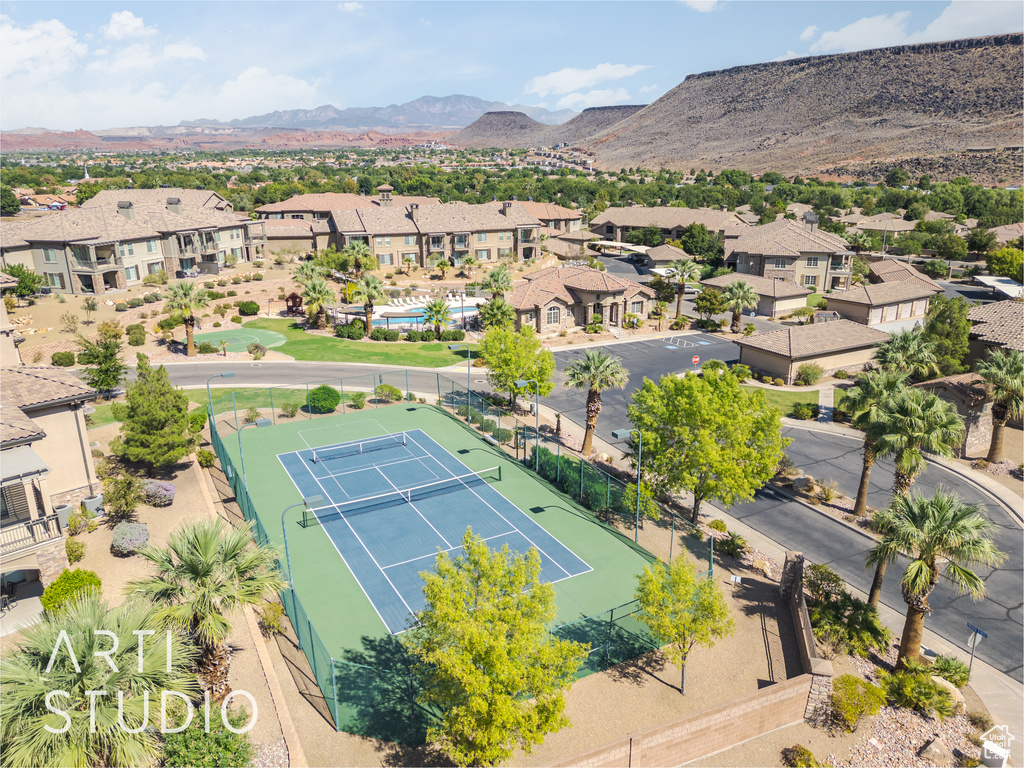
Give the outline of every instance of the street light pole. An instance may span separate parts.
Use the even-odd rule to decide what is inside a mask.
[[[465,304],[466,292],[462,291],[460,295],[461,309],[461,326],[464,331],[466,327],[465,310]]]
[[[282,514],[281,522],[284,539],[284,545],[286,557],[287,576],[289,585],[289,588],[293,590],[292,581],[292,575],[288,545],[287,532],[285,524],[285,517],[288,512],[293,509],[302,506],[307,508],[315,506],[324,502],[324,498],[319,495],[305,498],[300,502],[286,507]]]
[[[208,398],[210,414],[212,415],[213,409],[212,396],[210,388],[210,383],[213,378],[233,378],[236,373],[229,371],[218,374],[216,374],[208,378],[207,383]]]
[[[243,475],[243,486],[247,492],[247,485],[244,458],[244,452],[242,448],[241,433],[246,427],[253,426],[258,427],[268,426],[272,423],[270,419],[264,418],[251,423],[242,424],[236,435],[237,435],[241,464]]]
[[[472,369],[471,354],[471,349],[468,345],[460,344],[453,344],[448,346],[448,349],[452,351],[456,351],[460,349],[466,349],[467,353],[467,360],[468,364],[467,369],[467,408],[471,406],[470,399],[471,369]],[[473,421],[468,418],[468,410],[467,415],[468,421]]]
[[[642,459],[642,433],[637,429],[618,429],[611,432],[613,438],[617,440],[628,440],[633,432],[636,432],[638,439],[638,446],[636,496],[637,496],[635,530],[635,543],[638,543],[639,528],[640,522],[641,477]]]
[[[524,388],[532,382],[535,386],[535,415],[536,419],[535,434],[536,439],[535,456],[535,472],[539,473],[539,381],[520,379],[513,382],[517,388]]]

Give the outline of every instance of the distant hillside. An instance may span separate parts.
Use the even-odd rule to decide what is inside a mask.
[[[623,105],[616,106],[588,108],[568,122],[549,130],[549,144],[564,142],[573,145],[582,143],[617,123],[644,109],[644,105]]]
[[[464,129],[451,135],[447,141],[460,147],[477,148],[511,148],[535,146],[547,143],[545,138],[548,127],[519,111],[496,111],[486,113]]]

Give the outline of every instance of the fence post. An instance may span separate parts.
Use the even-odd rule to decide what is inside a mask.
[[[435,374],[436,380],[438,405],[443,407],[443,402],[441,393],[440,382],[440,374]]]
[[[331,671],[332,687],[334,706],[334,716],[336,728],[336,732],[341,732],[340,724],[339,711],[337,694],[336,671],[334,658],[330,657]]]
[[[314,675],[314,679],[319,687],[318,673],[316,659],[316,651],[312,625],[307,613],[306,615],[307,627],[309,634],[311,646],[310,651],[310,655],[312,659],[312,663]]]
[[[272,420],[272,424],[276,425],[276,415],[274,407],[273,398],[273,387],[268,387]]]
[[[234,415],[235,422],[236,432],[239,431],[238,418],[237,408],[235,394],[236,393],[232,392],[232,403]]]
[[[410,395],[411,395],[409,387],[409,378],[408,369],[405,370],[406,388],[406,402],[409,402],[411,398]]]
[[[342,413],[345,414],[345,402],[344,387],[343,383],[344,379],[340,377],[339,382],[341,397],[341,405]]]
[[[610,653],[612,629],[614,621],[614,612],[615,608],[613,607],[609,612],[608,631],[605,646],[605,663],[606,665],[610,663]]]
[[[307,381],[305,385],[306,389],[307,411],[307,415],[309,419],[312,419],[312,415],[310,402],[309,397],[309,384]]]

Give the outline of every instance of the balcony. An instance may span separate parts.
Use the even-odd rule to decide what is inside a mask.
[[[841,261],[831,261],[829,268],[830,273],[849,273],[851,268],[850,265],[845,263]]]
[[[10,555],[60,537],[61,533],[60,523],[56,514],[49,516],[11,524],[0,528],[0,555]]]
[[[454,241],[454,247],[457,249],[468,249],[469,245],[469,239],[465,237],[456,237]]]
[[[539,242],[539,239],[536,233],[536,230],[520,230],[519,237],[520,244],[535,244]]]
[[[445,245],[443,241],[431,241],[429,245],[429,252],[443,252],[445,249]]]
[[[118,256],[113,257],[93,260],[80,259],[76,258],[72,263],[72,271],[100,272],[119,268],[123,266],[123,259]]]

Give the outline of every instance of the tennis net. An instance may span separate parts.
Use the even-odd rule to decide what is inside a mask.
[[[398,490],[321,508],[304,510],[303,521],[304,526],[316,524],[377,510],[391,508],[424,499],[480,487],[501,480],[501,466],[496,466],[491,468],[421,485],[408,489]]]
[[[404,446],[408,443],[405,432],[359,441],[351,442],[343,445],[327,446],[312,449],[312,462],[316,463],[334,459],[338,459],[370,452],[388,449],[398,445]]]

